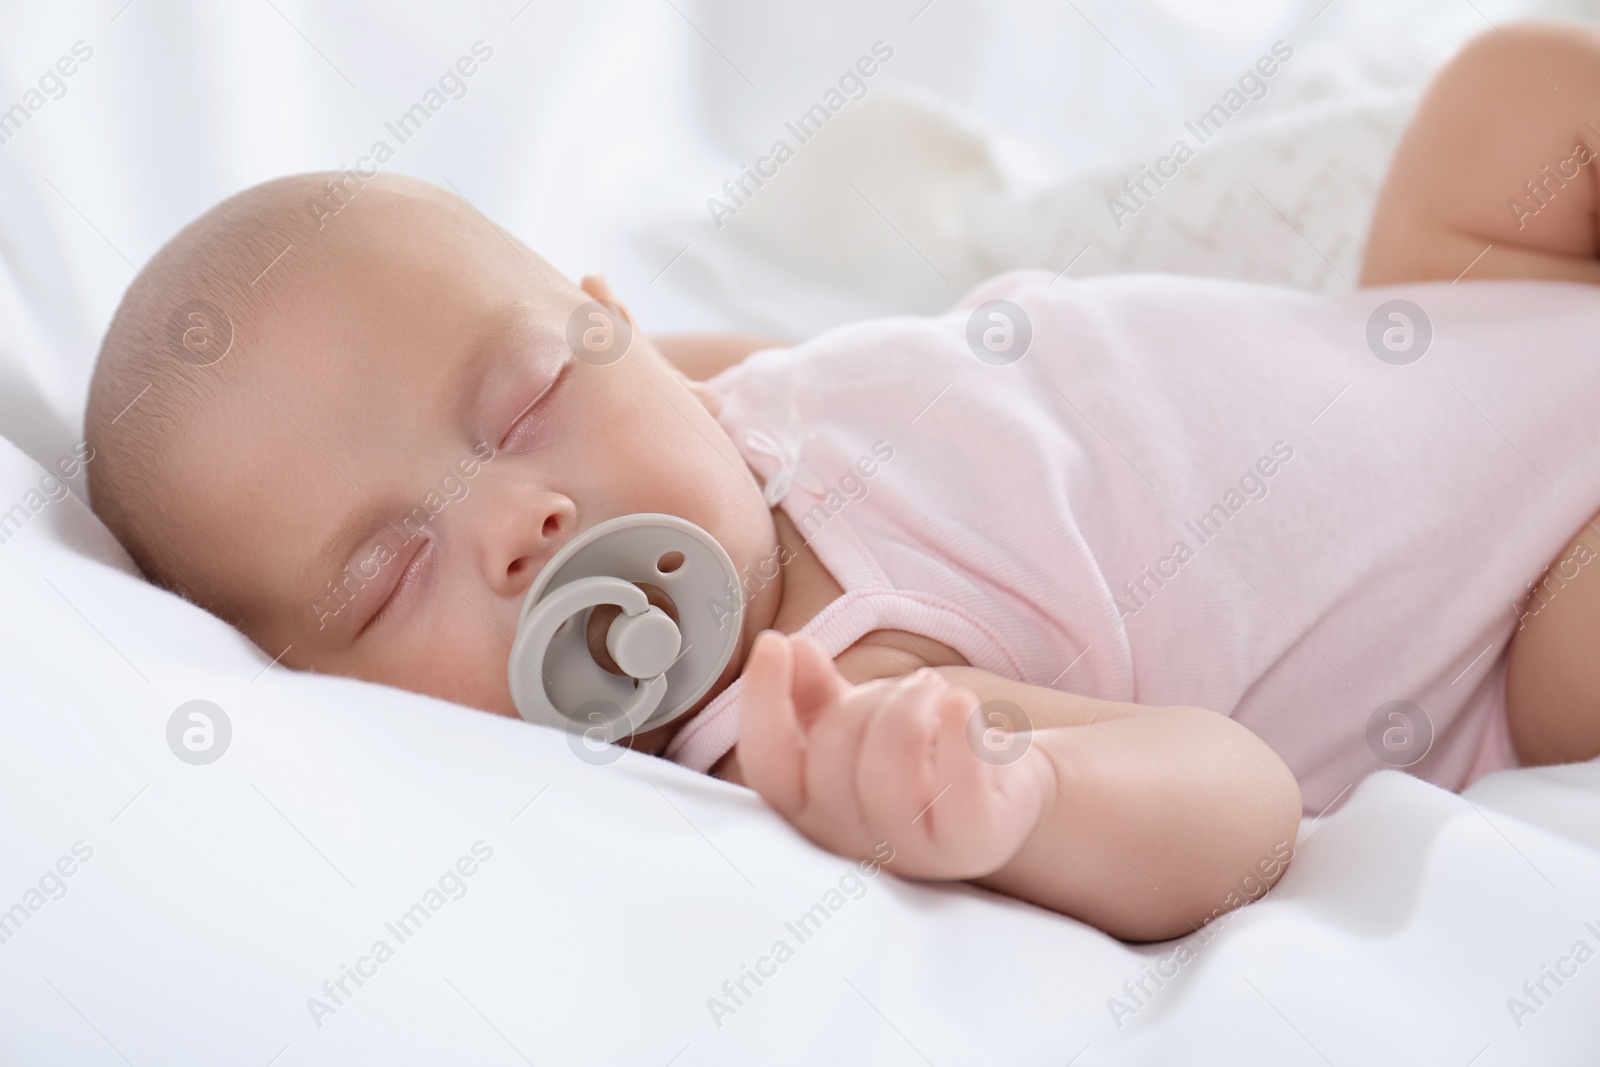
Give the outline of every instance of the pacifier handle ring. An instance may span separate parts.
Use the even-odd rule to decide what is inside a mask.
[[[543,597],[528,615],[513,647],[513,657],[520,657],[541,668],[546,650],[559,627],[578,612],[601,605],[617,605],[629,616],[641,615],[651,607],[648,596],[634,584],[614,577],[594,576],[567,583]],[[577,733],[595,729],[591,724],[581,723],[555,707],[544,690],[540,670],[536,669],[531,680],[523,685],[523,672],[509,672],[513,701],[524,721],[563,728]],[[668,688],[664,672],[649,679],[638,679],[640,684],[620,710],[621,715],[607,724],[606,742],[635,733],[660,704]],[[620,725],[628,727],[623,733],[612,732]]]

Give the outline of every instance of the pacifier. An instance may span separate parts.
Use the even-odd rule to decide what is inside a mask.
[[[741,632],[743,601],[734,564],[722,546],[705,530],[684,518],[662,513],[634,513],[607,520],[578,535],[551,558],[527,593],[519,617],[508,670],[511,696],[523,720],[554,726],[609,742],[666,724],[687,712],[713,685],[735,653]]]

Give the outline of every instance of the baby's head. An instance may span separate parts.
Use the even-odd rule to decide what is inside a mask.
[[[523,596],[549,557],[580,531],[623,513],[664,512],[691,520],[718,539],[744,574],[777,545],[772,516],[737,449],[715,420],[716,398],[679,372],[638,332],[623,356],[586,351],[568,322],[590,300],[615,302],[602,281],[575,285],[456,196],[420,180],[384,176],[363,181],[313,173],[266,182],[220,203],[172,238],[130,285],[108,331],[92,381],[86,416],[92,506],[151,580],[216,613],[288,666],[366,678],[512,716],[507,661]],[[776,614],[777,583],[750,597],[738,651],[717,688],[735,674],[752,639]]]

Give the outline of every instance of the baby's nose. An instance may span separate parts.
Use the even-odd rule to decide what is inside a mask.
[[[483,563],[487,580],[496,593],[519,598],[529,589],[545,564],[576,532],[575,508],[571,500],[560,494],[543,490],[519,495],[515,501],[504,501],[492,518],[486,516]]]

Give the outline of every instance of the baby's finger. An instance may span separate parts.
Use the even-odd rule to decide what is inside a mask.
[[[1015,855],[1034,829],[1048,789],[1041,774],[1040,754],[1024,748],[1019,759],[1009,763],[996,763],[979,756],[971,738],[971,722],[980,700],[970,690],[957,686],[944,698],[939,709],[940,720],[937,763],[939,776],[952,782],[948,799],[961,798],[961,803],[935,805],[930,814],[938,814],[943,806],[943,820],[933,825],[938,842],[962,842],[959,864],[945,868],[945,877],[972,878],[992,871]],[[1015,739],[1026,747],[1026,739]]]
[[[792,698],[802,730],[807,731],[820,713],[844,694],[850,685],[838,671],[833,661],[815,640],[805,635],[793,635],[789,640],[793,656]]]
[[[868,833],[857,770],[861,759],[863,737],[871,720],[891,698],[897,686],[883,679],[849,687],[844,697],[810,727],[807,736],[806,792],[807,804],[805,830],[836,849],[855,849]]]
[[[793,657],[789,639],[776,631],[762,631],[752,647],[743,672],[737,757],[746,783],[786,817],[792,818],[807,806],[806,783],[807,743],[798,723],[791,694],[793,686]]]
[[[950,813],[982,811],[982,806],[974,804],[971,798],[983,795],[990,785],[994,767],[978,757],[971,745],[971,718],[973,709],[979,704],[975,694],[964,687],[956,686],[942,695],[935,714],[937,718],[936,773],[942,784],[948,784],[952,793],[960,790],[964,803],[950,806]]]
[[[867,809],[867,820],[874,831],[896,845],[917,835],[916,818],[944,784],[935,780],[933,743],[937,728],[937,703],[947,687],[936,677],[918,679],[899,692],[893,701],[877,710],[862,740],[863,755],[857,769],[857,788]]]

